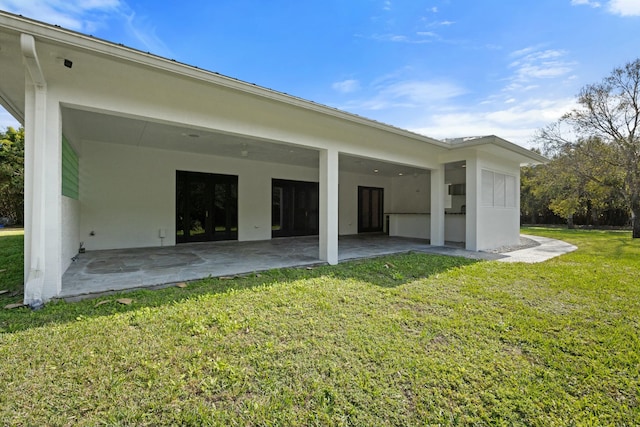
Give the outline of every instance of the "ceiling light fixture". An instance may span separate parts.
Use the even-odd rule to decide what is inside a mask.
[[[378,169],[374,169],[373,171],[374,173],[378,173],[380,171]]]

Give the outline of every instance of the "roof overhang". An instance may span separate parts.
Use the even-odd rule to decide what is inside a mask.
[[[494,135],[465,139],[460,142],[452,143],[451,150],[474,149],[496,155],[502,156],[506,155],[518,161],[521,166],[536,164],[543,164],[549,161],[547,158],[536,152],[525,148],[521,146]]]

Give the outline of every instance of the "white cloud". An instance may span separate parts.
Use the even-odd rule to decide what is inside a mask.
[[[441,27],[445,27],[453,25],[457,22],[448,20],[436,21],[430,21],[428,17],[423,17],[420,21],[424,22],[426,27],[428,28]]]
[[[341,93],[350,93],[358,91],[360,88],[360,84],[358,80],[352,79],[336,82],[332,84],[332,88],[337,91]]]
[[[438,36],[433,33],[429,34],[419,32],[415,34],[422,37],[428,36],[428,39],[422,38],[412,38],[405,35],[397,34],[375,34],[370,37],[371,39],[381,41],[398,43],[419,44],[430,43],[432,42],[432,38]]]
[[[571,5],[586,5],[595,8],[601,7],[601,3],[597,1],[587,0],[571,0]]]
[[[432,32],[427,32],[422,31],[415,33],[420,36],[431,37],[438,37],[438,35],[436,33]]]
[[[393,75],[389,75],[376,80],[373,84],[373,95],[367,98],[354,99],[337,108],[339,108],[358,113],[387,110],[393,114],[397,114],[399,110],[412,109],[422,110],[440,106],[450,100],[466,93],[465,89],[453,83],[445,81],[428,81],[401,79]]]
[[[439,102],[459,96],[467,92],[463,88],[450,82],[442,81],[419,81],[401,81],[390,85],[386,87],[379,92],[379,96],[393,102],[396,102],[402,105],[406,105],[416,107],[429,105],[435,102]]]
[[[136,15],[124,0],[0,0],[0,9],[54,25],[88,34],[94,34],[100,30],[115,25],[124,27],[124,31],[133,38],[135,47],[163,56],[172,56],[169,49],[155,33],[155,28]],[[116,40],[120,43],[125,40]]]
[[[521,89],[523,83],[538,79],[548,79],[561,77],[571,73],[576,63],[564,60],[567,53],[561,50],[540,50],[536,47],[530,47],[513,52],[511,56],[515,58],[509,66],[516,71],[511,83],[517,85],[513,88]]]
[[[34,0],[27,1],[22,0],[0,0],[0,8],[9,12],[22,15],[30,18],[57,25],[66,28],[82,32],[91,32],[100,27],[103,21],[107,19],[107,14],[116,12],[124,6],[120,0]]]
[[[607,10],[610,13],[624,17],[633,16],[640,16],[640,0],[609,0]],[[598,8],[602,6],[602,3],[594,0],[571,0],[571,5],[578,6],[586,5],[594,8]]]
[[[504,86],[496,90],[484,99],[471,104],[450,106],[413,121],[412,130],[437,138],[447,138],[480,135],[495,134],[524,146],[531,147],[534,135],[541,128],[557,120],[565,113],[575,107],[575,100],[565,91],[572,91],[572,84],[568,81],[575,80],[575,76],[572,72],[576,66],[574,62],[567,60],[568,53],[562,50],[546,49],[537,46],[530,46],[510,54],[508,69],[512,71],[511,76],[506,78]],[[563,91],[548,91],[551,85],[563,88]]]
[[[494,134],[531,149],[535,145],[533,141],[536,132],[541,128],[557,120],[565,113],[576,106],[573,98],[563,98],[552,100],[537,98],[518,103],[507,103],[494,109],[461,109],[454,111],[447,111],[422,118],[422,123],[409,128],[410,130],[439,139],[461,137],[476,135],[487,135]]]
[[[611,0],[609,4],[609,11],[612,13],[623,16],[640,16],[640,0]]]
[[[131,12],[130,14],[124,17],[124,24],[127,31],[130,34],[148,51],[154,54],[166,57],[173,57],[171,51],[163,41],[157,36],[155,26],[148,24],[144,18],[137,18],[135,13]]]

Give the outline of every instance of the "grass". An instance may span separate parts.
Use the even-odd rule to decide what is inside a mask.
[[[394,256],[312,269],[286,269],[229,280],[211,279],[158,291],[140,291],[72,304],[57,301],[34,313],[28,309],[0,310],[0,425],[267,425],[524,425],[528,426],[605,425],[640,425],[640,242],[631,240],[629,233],[531,228],[523,232],[557,238],[579,245],[580,250],[537,265],[476,262],[459,258],[418,254]],[[116,299],[125,296],[134,300],[131,305],[117,304]],[[0,237],[0,251],[6,255],[5,237]]]
[[[4,301],[10,298],[13,300],[20,299],[23,289],[23,263],[24,259],[23,250],[23,229],[1,228],[0,233],[0,291],[5,290],[9,291],[9,294],[0,295],[0,304],[5,305],[9,303]]]

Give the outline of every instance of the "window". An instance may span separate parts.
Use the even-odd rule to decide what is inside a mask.
[[[79,162],[78,157],[69,143],[66,138],[62,135],[62,195],[77,200],[79,199]]]
[[[506,175],[505,187],[506,195],[506,207],[511,208],[517,208],[516,201],[517,192],[516,185],[516,177],[514,176]]]
[[[482,206],[493,206],[494,202],[494,173],[486,170],[482,170],[482,186],[481,184],[482,192]]]
[[[482,183],[482,206],[491,207],[499,207],[516,208],[517,191],[516,184],[516,177],[483,169],[481,177]]]

